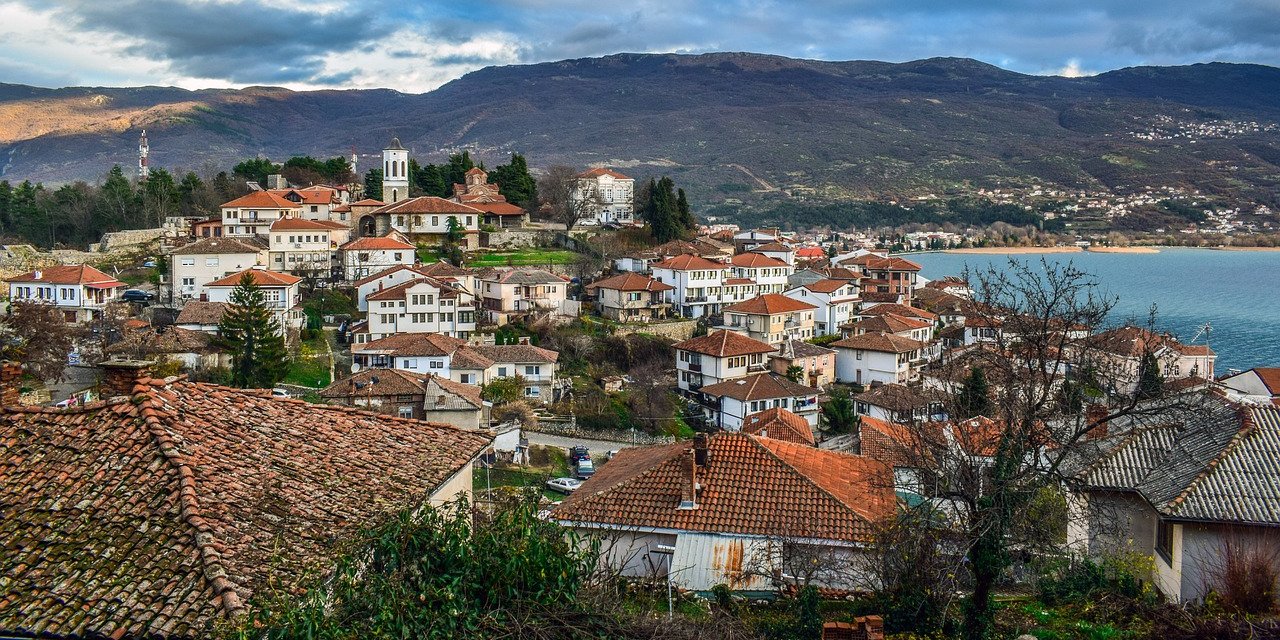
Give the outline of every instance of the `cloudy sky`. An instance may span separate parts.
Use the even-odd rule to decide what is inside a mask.
[[[1181,64],[1216,60],[1280,65],[1280,0],[807,0],[708,0],[604,2],[599,0],[454,0],[450,1],[380,0],[0,0],[0,81],[53,87],[72,85],[175,85],[189,88],[270,85],[300,89],[385,87],[421,93],[483,66],[535,62],[627,52],[669,52],[748,51],[827,60],[869,59],[902,61],[934,56],[967,56],[1023,73],[1077,75],[1142,64]]]

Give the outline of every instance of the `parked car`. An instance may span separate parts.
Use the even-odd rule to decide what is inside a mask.
[[[123,292],[120,299],[130,302],[148,302],[155,299],[155,294],[150,292],[145,291],[138,289],[130,289]]]
[[[157,266],[157,262],[153,258],[149,258],[144,261],[142,266],[145,268],[154,268]]]
[[[571,493],[580,487],[584,483],[580,479],[568,477],[561,477],[546,481],[546,486],[551,490],[567,494]]]
[[[568,448],[568,457],[570,465],[576,465],[581,459],[590,459],[590,453],[586,446],[579,445]]]
[[[289,398],[293,396],[287,389],[279,388],[272,388],[272,396],[274,397]]]
[[[585,480],[594,474],[595,468],[593,461],[587,457],[578,461],[575,467],[575,475],[580,479]]]

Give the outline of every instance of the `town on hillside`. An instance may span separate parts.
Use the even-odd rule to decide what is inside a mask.
[[[149,228],[109,234],[92,252],[5,247],[0,394],[0,637],[38,638],[302,637],[304,629],[364,619],[377,601],[463,612],[403,622],[411,637],[562,637],[880,638],[905,633],[1008,637],[1049,624],[1047,608],[1093,602],[1115,620],[1174,638],[1191,603],[1211,603],[1223,634],[1255,625],[1262,637],[1280,628],[1247,616],[1275,611],[1280,559],[1280,362],[1223,371],[1205,340],[1165,332],[1157,319],[1119,323],[1085,274],[1052,264],[930,274],[906,252],[964,240],[935,231],[891,238],[868,231],[805,233],[696,220],[685,192],[670,178],[638,182],[614,167],[552,168],[535,180],[521,156],[489,171],[460,153],[446,165],[421,165],[398,140],[389,140],[378,166],[342,181],[300,180],[271,169],[206,212],[164,216]],[[644,616],[587,602],[586,593],[643,603]],[[504,615],[469,617],[452,599],[484,600]],[[581,635],[553,635],[529,620],[553,610],[552,628],[583,628]],[[410,549],[430,549],[432,561],[398,562]],[[343,637],[388,635],[373,624]]]

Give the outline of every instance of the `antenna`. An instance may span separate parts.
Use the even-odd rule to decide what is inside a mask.
[[[1189,340],[1189,344],[1193,343],[1203,335],[1205,338],[1207,344],[1209,336],[1213,330],[1211,324],[1211,323],[1206,322],[1203,326],[1199,327],[1195,335]]]

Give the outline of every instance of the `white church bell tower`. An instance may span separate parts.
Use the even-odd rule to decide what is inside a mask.
[[[402,147],[398,138],[393,138],[389,146],[383,150],[383,184],[382,202],[390,204],[407,198],[409,193],[408,160],[408,151]]]

